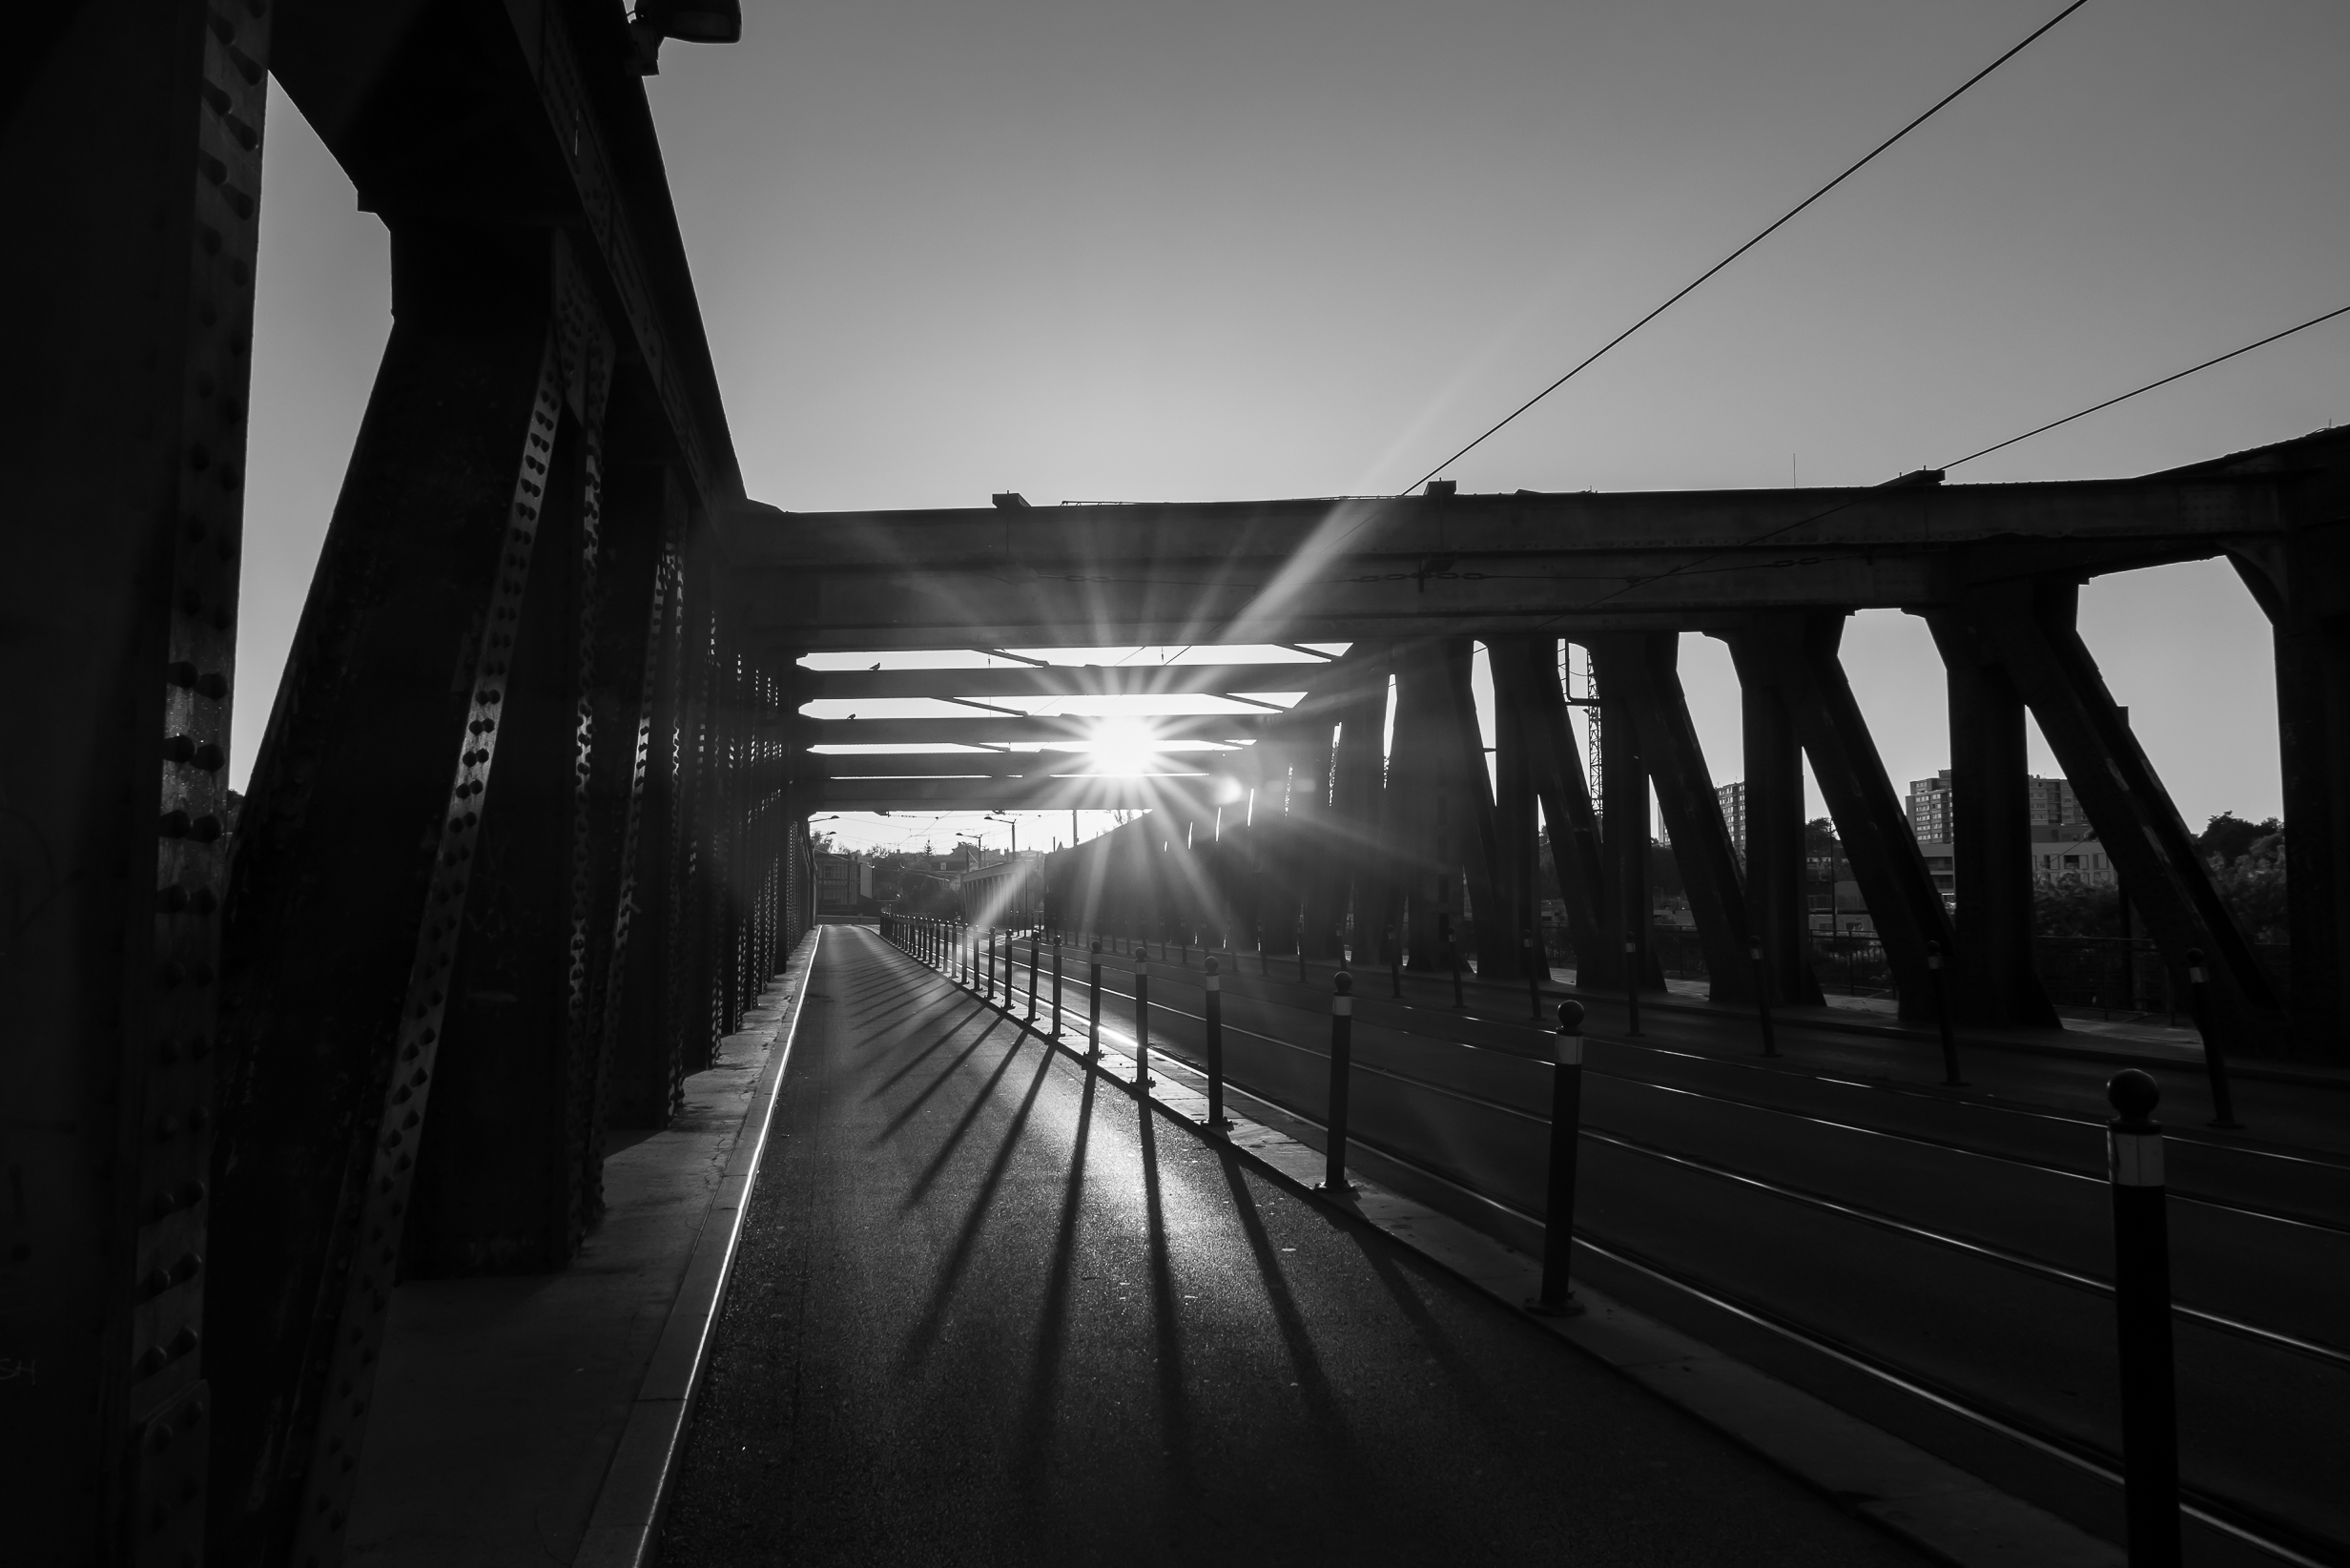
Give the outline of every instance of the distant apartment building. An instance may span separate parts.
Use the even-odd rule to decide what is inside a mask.
[[[1741,866],[1744,865],[1746,857],[1746,786],[1742,780],[1717,787],[1717,797],[1734,852]]]
[[[2032,868],[2036,878],[2051,882],[2072,877],[2096,886],[2113,882],[2114,874],[2067,779],[2032,776],[2026,780]],[[1954,794],[1948,770],[1941,770],[1934,778],[1911,781],[1907,801],[1909,822],[1927,868],[1947,902],[1953,902],[1956,895]]]

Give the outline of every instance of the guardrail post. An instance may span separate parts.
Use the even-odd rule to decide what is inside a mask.
[[[1136,1040],[1134,1087],[1138,1094],[1146,1093],[1150,1080],[1147,1068],[1148,1037],[1148,973],[1149,959],[1146,948],[1138,955],[1134,976],[1134,1021]]]
[[[1628,1017],[1627,1035],[1638,1036],[1642,1032],[1639,1026],[1639,971],[1638,942],[1629,937],[1622,943],[1625,961]]]
[[[1052,1037],[1057,1041],[1062,1035],[1062,1023],[1063,944],[1058,936],[1053,945],[1055,960],[1052,988]]]
[[[1540,1293],[1527,1308],[1541,1315],[1566,1316],[1580,1314],[1585,1307],[1573,1297],[1570,1276],[1579,1137],[1579,1110],[1583,1060],[1582,1025],[1586,1009],[1572,1000],[1558,1003],[1547,1173],[1547,1200]]]
[[[1777,1058],[1774,1020],[1771,1007],[1770,978],[1763,944],[1758,940],[1751,945],[1750,951],[1760,1021],[1763,1055],[1767,1058]]]
[[[1318,1190],[1333,1194],[1350,1193],[1352,1189],[1345,1178],[1350,1070],[1351,975],[1342,971],[1334,976],[1330,1018],[1330,1075],[1328,1100],[1326,1176]]]
[[[1031,938],[1031,950],[1027,992],[1027,1007],[1024,1027],[1033,1031],[1038,1016],[1038,993],[1040,974],[1041,933],[1032,927]]]
[[[1228,1130],[1231,1124],[1223,1112],[1224,1078],[1223,1030],[1220,977],[1216,959],[1210,957],[1205,959],[1204,995],[1205,1040],[1207,1075],[1207,1126],[1216,1130]]]
[[[1401,952],[1395,928],[1391,925],[1386,929],[1386,941],[1391,976],[1391,995],[1393,1000],[1401,1000],[1402,996],[1400,976],[1401,968]]]
[[[1100,1051],[1101,990],[1102,967],[1101,963],[1102,942],[1097,937],[1090,944],[1089,1012],[1088,1028],[1088,1060],[1098,1060]]]
[[[1938,940],[1930,939],[1925,945],[1926,960],[1929,974],[1946,1073],[1946,1085],[1961,1086],[1964,1083],[1959,1071],[1953,1025],[1948,1001],[1944,950]]]
[[[2217,1128],[2233,1129],[2241,1127],[2233,1111],[2231,1084],[2220,1042],[2206,1021],[2206,1009],[2208,976],[2204,954],[2200,948],[2191,948],[2186,952],[2190,1012],[2201,1039],[2207,1073],[2213,1095],[2215,1117],[2209,1124]]]
[[[2118,1115],[2109,1124],[2109,1162],[2114,1220],[2115,1300],[2122,1417],[2128,1558],[2131,1568],[2177,1568],[2181,1561],[2175,1392],[2162,1135],[2151,1115],[2160,1097],[2155,1081],[2138,1069],[2126,1069],[2110,1080],[2109,1101]]]

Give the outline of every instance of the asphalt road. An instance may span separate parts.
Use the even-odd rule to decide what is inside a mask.
[[[1761,1060],[1753,1020],[1683,1008],[1648,1008],[1639,1039],[1625,1038],[1619,1004],[1596,1005],[1586,1076],[1578,1230],[1657,1272],[1595,1262],[1595,1282],[2111,1537],[2119,1537],[2117,1490],[2046,1447],[2096,1466],[2118,1453],[2118,1373],[2113,1357],[2110,1199],[2103,1173],[2104,1083],[2116,1063],[1970,1050],[1965,1089],[1942,1087],[1938,1052],[1796,1023],[1781,1028],[1782,1060]],[[2200,1075],[2170,1070],[2163,1078],[2169,1140],[2182,1472],[2213,1520],[2189,1529],[2191,1561],[2272,1561],[2227,1534],[2231,1522],[2320,1561],[2349,1561],[2350,1267],[2350,1095],[2246,1079],[2237,1088],[2244,1133],[2211,1131]],[[1551,1041],[1524,1020],[1525,997],[1476,991],[1454,1012],[1446,986],[1396,1004],[1377,973],[1364,976],[1355,1016],[1352,1116],[1367,1172],[1524,1246],[1539,1233]],[[1260,1114],[1288,1112],[1292,1134],[1318,1145],[1327,1088],[1328,980],[1297,984],[1275,972],[1225,977],[1227,1071]],[[1152,962],[1151,1048],[1196,1063],[1204,1053],[1200,954],[1185,964]],[[2025,1434],[2008,1440],[1852,1372],[1855,1356]],[[1115,1040],[1132,1036],[1132,957],[1103,955],[1104,1025]],[[1801,1331],[1813,1350],[1675,1290],[1659,1273]],[[1084,1026],[1084,956],[1064,959],[1065,1022]]]
[[[1908,1548],[1375,1233],[1322,1210],[1100,1081],[862,929],[825,931],[661,1550],[665,1565],[1108,1562],[1886,1564],[1921,1561]]]

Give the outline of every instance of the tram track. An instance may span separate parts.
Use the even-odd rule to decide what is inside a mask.
[[[1970,1351],[1960,1355],[1899,1322],[1840,1310],[1832,1298],[1766,1282],[1762,1297],[1739,1281],[1753,1270],[1752,1259],[1711,1249],[1695,1253],[1720,1267],[1691,1266],[1629,1239],[1658,1222],[1666,1252],[1704,1246],[1702,1228],[1691,1230],[1688,1217],[1713,1206],[1685,1186],[1661,1194],[1651,1182],[1628,1181],[1619,1166],[1592,1194],[1613,1187],[1616,1196],[1577,1222],[1577,1241],[1596,1256],[1824,1359],[2081,1474],[2116,1484],[2119,1462],[2111,1445],[2098,1441],[2106,1420],[2055,1382],[2077,1382],[2070,1373],[2049,1381],[2049,1347],[2096,1341],[2095,1320],[2066,1309],[2034,1331],[2038,1340],[2021,1355],[2004,1347],[1975,1389]],[[1547,1113],[1530,1098],[1516,1104],[1507,1097],[1525,1069],[1547,1063],[1549,1037],[1519,1025],[1516,1032],[1542,1041],[1542,1051],[1440,1031],[1392,1027],[1358,1007],[1354,1069],[1366,1085],[1384,1083],[1391,1107],[1401,1095],[1424,1107],[1391,1129],[1427,1147],[1402,1146],[1361,1120],[1352,1139],[1375,1180],[1373,1164],[1387,1166],[1407,1184],[1442,1191],[1462,1219],[1506,1235],[1539,1237],[1538,1194],[1516,1173],[1547,1132]],[[2079,1165],[2043,1158],[1926,1128],[1869,1124],[1878,1119],[1782,1103],[1816,1082],[1841,1094],[1866,1089],[1895,1098],[1863,1104],[1917,1104],[1947,1111],[2020,1118],[2022,1123],[2102,1137],[2101,1121],[2053,1106],[1991,1103],[1983,1095],[1960,1099],[1909,1085],[1870,1083],[1839,1075],[1744,1063],[1669,1045],[1649,1046],[1594,1034],[1585,1073],[1636,1093],[1655,1093],[1738,1116],[1770,1118],[1770,1124],[1743,1124],[1738,1141],[1756,1150],[1783,1145],[1751,1128],[1766,1124],[1804,1127],[1825,1138],[1881,1140],[1915,1175],[1938,1159],[1978,1160],[2013,1175],[2007,1194],[2047,1181],[2087,1197],[2086,1185],[2104,1181]],[[1749,1194],[1751,1201],[1804,1219],[1788,1238],[1831,1271],[1850,1248],[1820,1225],[1853,1225],[1927,1248],[1908,1269],[1924,1269],[1925,1256],[1947,1256],[1958,1273],[1920,1273],[1920,1289],[1954,1290],[1975,1303],[1950,1331],[2004,1337],[1994,1326],[2006,1315],[2053,1311],[2054,1300],[1969,1284],[1969,1270],[1989,1269],[2030,1284],[2021,1287],[2110,1301],[2112,1284],[2092,1273],[2055,1264],[1989,1239],[1965,1235],[1768,1172],[1639,1137],[1593,1108],[1587,1090],[1584,1138],[1614,1155],[1684,1172],[1688,1180]],[[1320,1008],[1232,987],[1225,991],[1228,1092],[1235,1104],[1255,1106],[1319,1138],[1316,1093],[1328,1051],[1310,1043]],[[2350,1373],[2350,1349],[2208,1308],[2174,1303],[2175,1319],[2182,1328],[2219,1337],[2188,1353],[2201,1357],[2203,1386],[2217,1388],[2247,1378],[2259,1388],[2297,1390],[2305,1376],[2332,1378]],[[2189,1517],[2281,1561],[2314,1564],[2350,1564],[2350,1556],[2331,1535],[2245,1498],[2257,1496],[2298,1516],[2309,1482],[2278,1489],[2231,1460],[2204,1478],[2225,1483],[2190,1488]],[[1200,977],[1155,964],[1149,1047],[1165,1067],[1195,1080],[1202,1075],[1203,1015],[1168,993],[1194,988]],[[2215,1224],[2278,1224],[2316,1243],[2350,1234],[2350,1228],[2330,1217],[2294,1213],[2216,1194],[2174,1191],[2182,1203],[2209,1212]],[[1423,1042],[1472,1054],[1451,1059],[1468,1064],[1463,1075],[1500,1096],[1376,1061],[1384,1031],[1386,1054],[1411,1053]],[[1750,1097],[1724,1086],[1673,1082],[1670,1063],[1703,1071],[1726,1066],[1763,1072],[1787,1094]],[[1131,1042],[1133,994],[1124,988],[1125,964],[1103,964],[1103,1039],[1114,1046]],[[1082,979],[1064,999],[1062,1041],[1083,1037],[1085,1003]],[[2278,1157],[2272,1167],[2350,1169],[2350,1164],[2314,1153],[2258,1150]],[[1026,1011],[1026,967],[1012,969],[1015,999],[1005,1011],[1017,1021]],[[1041,975],[1035,1026],[1049,1028],[1049,970]],[[1299,1027],[1285,1029],[1279,1020],[1247,1017],[1251,1008],[1301,1014]],[[2231,1153],[2249,1152],[2233,1140],[2179,1138]],[[1734,1223],[1774,1230],[1764,1208]],[[2078,1233],[2079,1196],[2051,1204],[2072,1213]],[[2243,1399],[2230,1396],[2228,1421],[2244,1420]],[[1663,1075],[1653,1077],[1637,1070],[1639,1062],[1657,1063]],[[2037,1416],[2025,1408],[2046,1396],[2049,1408]],[[1449,1168],[1459,1157],[1483,1169]],[[2309,1369],[2298,1376],[2283,1370],[2290,1362]],[[1618,1046],[1636,1057],[1609,1062]],[[1276,1058],[1296,1062],[1294,1068],[1275,1066]],[[1453,1113],[1432,1108],[1442,1103],[1459,1107]],[[1873,1348],[1851,1336],[1886,1341]],[[2223,1342],[2243,1348],[2221,1355]],[[2290,1418],[2306,1425],[2304,1409]],[[2245,1363],[2244,1351],[2265,1359]],[[1453,1134],[1430,1137],[1446,1125]]]
[[[2102,1142],[2104,1118],[1988,1095],[1959,1096],[1887,1080],[1868,1081],[1636,1041],[1609,1033],[1586,1032],[1587,1044],[1687,1062],[1701,1068],[1761,1075],[1790,1087],[1816,1083],[1912,1101],[1943,1109],[1958,1107],[2079,1129]],[[1586,1077],[1602,1077],[1826,1127],[1966,1155],[2038,1171],[2063,1179],[2104,1183],[2103,1171],[2088,1164],[2063,1165],[1957,1138],[1827,1116],[1755,1098],[1598,1066],[1587,1061]],[[2221,1196],[2173,1182],[2172,1199],[2243,1217],[2350,1237],[2350,1218]],[[2177,1145],[2328,1172],[2350,1180],[2350,1161],[2318,1152],[2206,1137],[2191,1128],[2165,1127],[2166,1141]],[[1447,1019],[1517,1030],[1538,1040],[1524,1050],[1428,1028],[1399,1028],[1358,1007],[1356,1030],[1387,1029],[1464,1050],[1488,1052],[1520,1061],[1548,1061],[1552,1035],[1513,1021]],[[1288,1046],[1293,1043],[1267,1030],[1250,1030],[1227,1019],[1225,1029]],[[1275,998],[1245,997],[1247,1003],[1309,1013],[1313,1010]],[[1196,988],[1201,978],[1179,969],[1154,968],[1152,973]],[[1202,1015],[1154,1001],[1153,1010],[1203,1022]],[[1434,1080],[1413,1079],[1437,1093],[1460,1097],[1462,1091]],[[1132,975],[1131,969],[1104,964],[1105,974]],[[1131,1004],[1131,992],[1105,992],[1105,998],[1117,997]]]

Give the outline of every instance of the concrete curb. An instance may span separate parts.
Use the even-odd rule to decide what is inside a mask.
[[[2026,1562],[2051,1568],[2124,1568],[2121,1549],[1820,1399],[1578,1284],[1583,1316],[1526,1318],[1941,1561],[1966,1568],[2007,1568]],[[1225,1108],[1232,1130],[1221,1136],[1205,1127],[1206,1095],[1184,1081],[1199,1077],[1188,1064],[1155,1052],[1149,1101],[1164,1116],[1206,1140],[1226,1144],[1250,1164],[1311,1202],[1369,1225],[1519,1312],[1539,1291],[1539,1260],[1438,1211],[1355,1175],[1352,1197],[1335,1200],[1317,1189],[1326,1165],[1322,1152]],[[1125,1093],[1134,1092],[1134,1061],[1107,1043],[1130,1038],[1104,1028],[1102,1057],[1088,1062],[1083,1043],[1027,1030]]]
[[[676,1475],[677,1463],[762,1159],[773,1103],[789,1060],[821,934],[821,927],[812,930],[788,960],[775,984],[759,998],[753,1014],[773,1008],[768,1029],[770,1052],[746,1108],[738,1138],[702,1221],[680,1288],[608,1470],[574,1562],[574,1568],[649,1568]]]

